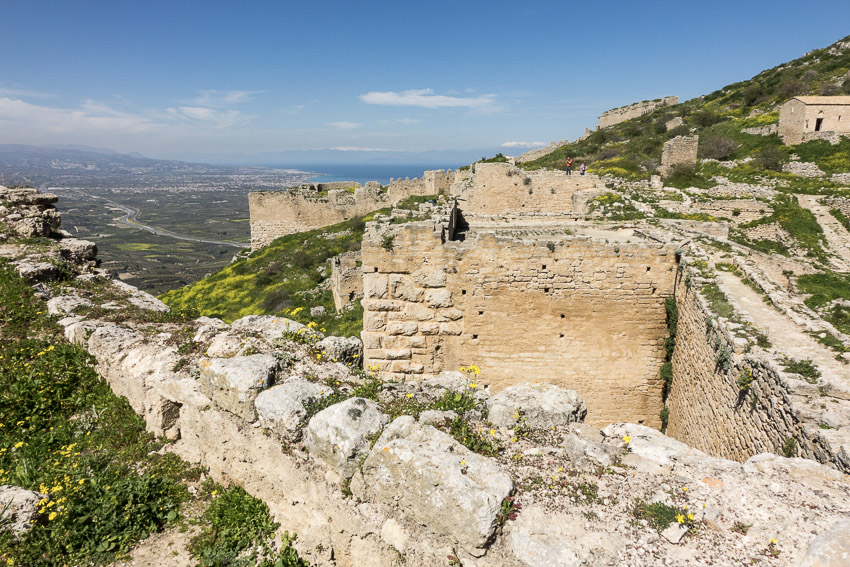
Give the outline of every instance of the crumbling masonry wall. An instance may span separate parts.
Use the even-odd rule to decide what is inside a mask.
[[[692,165],[696,164],[698,152],[698,146],[699,136],[694,136],[690,137],[684,136],[678,136],[664,143],[662,151],[660,173],[664,176],[668,175],[674,166],[681,164],[686,165]]]
[[[550,383],[578,391],[589,407],[587,421],[595,425],[626,421],[660,427],[661,389],[659,370],[664,358],[663,338],[667,335],[663,299],[672,292],[675,263],[673,251],[658,243],[609,243],[584,237],[563,236],[527,239],[491,232],[467,235],[464,242],[441,242],[440,234],[429,221],[400,225],[368,224],[363,246],[364,296],[364,354],[366,367],[377,366],[387,378],[414,379],[473,364],[482,368],[480,379],[495,391],[523,382]],[[385,246],[392,236],[392,247]]]
[[[563,171],[524,171],[508,163],[480,163],[475,165],[474,176],[465,183],[458,184],[452,191],[463,200],[462,207],[465,213],[488,215],[543,213],[583,213],[579,204],[587,200],[579,197],[584,193],[605,191],[604,183],[596,176],[591,174],[581,176],[577,172],[570,176],[566,176]]]
[[[659,100],[638,102],[630,105],[609,110],[605,112],[600,116],[597,129],[606,128],[630,119],[636,118],[649,113],[660,107],[666,106],[670,106],[678,104],[678,96],[668,96]]]
[[[377,209],[389,206],[389,198],[380,188],[368,185],[365,189],[357,184],[347,183],[348,186],[357,185],[353,194],[343,189],[330,188],[325,196],[318,190],[303,189],[255,192],[249,193],[249,208],[251,231],[251,248],[255,250],[267,245],[277,238],[289,234],[311,230],[335,224],[359,215],[364,215]]]
[[[391,179],[388,188],[389,201],[393,204],[409,196],[421,196],[443,194],[448,194],[451,185],[455,182],[455,173],[450,170],[446,171],[442,170],[426,170],[421,178]]]
[[[826,463],[832,462],[839,469],[850,470],[850,455],[844,454],[839,442],[830,441],[831,431],[820,429],[812,419],[813,411],[805,409],[807,397],[815,399],[817,404],[822,403],[814,386],[784,378],[776,364],[766,357],[737,352],[726,322],[714,317],[699,293],[695,275],[688,276],[688,268],[677,273],[675,298],[678,310],[678,324],[675,350],[673,358],[673,381],[667,404],[669,412],[668,435],[714,456],[743,461],[759,453],[781,453],[786,440],[793,439],[796,444],[796,455]],[[737,378],[747,370],[752,373],[752,383],[744,390]],[[723,360],[727,354],[729,358],[728,369],[724,369]],[[809,390],[808,395],[801,395],[802,390]]]

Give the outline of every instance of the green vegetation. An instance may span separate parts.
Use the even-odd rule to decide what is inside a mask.
[[[796,283],[801,292],[809,296],[805,300],[805,304],[809,307],[820,312],[823,317],[843,333],[850,333],[850,309],[836,299],[850,301],[850,276],[836,273],[826,272],[827,273],[801,275],[796,278]]]
[[[805,252],[807,256],[815,259],[826,264],[827,258],[824,247],[826,240],[822,229],[813,213],[799,205],[795,196],[791,195],[779,195],[772,202],[773,211],[771,215],[762,218],[742,225],[738,228],[744,230],[763,225],[776,223],[790,234]],[[737,233],[729,238],[744,245],[767,252],[778,252],[784,255],[788,255],[788,249],[780,243],[766,240],[750,240],[742,233]]]
[[[166,293],[160,298],[173,308],[182,309],[193,307],[202,315],[221,318],[229,322],[249,314],[264,314],[284,316],[305,323],[311,322],[310,306],[324,306],[327,314],[312,318],[325,333],[356,337],[362,328],[362,308],[357,301],[354,308],[339,314],[335,313],[332,294],[325,284],[330,275],[329,259],[337,255],[360,248],[366,221],[371,217],[360,217],[322,229],[287,235],[233,263],[219,272],[189,286]]]
[[[781,364],[786,371],[800,375],[807,381],[811,383],[816,383],[820,377],[821,373],[817,366],[810,359],[800,360],[789,358],[782,360]]]
[[[5,265],[0,266],[0,380],[4,385],[0,392],[0,484],[13,484],[49,495],[39,503],[42,516],[30,532],[17,542],[6,533],[0,533],[0,560],[18,565],[106,564],[128,550],[131,545],[179,518],[179,506],[189,495],[182,482],[199,474],[173,455],[155,453],[163,445],[145,433],[143,423],[124,398],[116,398],[91,367],[93,360],[80,348],[63,342],[60,330],[47,315],[44,303],[35,299],[29,286]]]
[[[605,216],[606,219],[615,220],[630,220],[644,218],[645,214],[637,209],[632,203],[621,194],[613,193],[606,193],[590,201],[588,211],[592,213],[597,212]]]
[[[293,539],[285,535],[282,542],[282,550],[274,551],[273,538],[279,524],[274,522],[265,503],[248,495],[240,486],[224,490],[212,483],[207,483],[204,489],[213,499],[204,513],[204,518],[208,523],[205,529],[192,540],[191,552],[200,562],[200,567],[308,567],[308,563],[300,558],[290,545]]]
[[[709,307],[713,313],[724,318],[731,319],[735,317],[735,311],[734,307],[728,299],[724,292],[714,283],[707,283],[701,287],[701,293],[709,303]]]
[[[850,71],[850,52],[829,53],[829,47],[811,52],[803,57],[765,71],[748,80],[726,86],[706,96],[695,98],[671,107],[667,106],[637,118],[594,132],[585,139],[563,146],[553,153],[521,166],[528,169],[550,168],[561,169],[567,156],[572,156],[575,163],[586,162],[590,171],[601,174],[610,173],[628,179],[648,179],[649,175],[657,172],[663,143],[678,135],[700,135],[700,158],[723,159],[754,158],[755,163],[749,166],[753,173],[748,179],[751,183],[759,172],[779,171],[790,153],[777,135],[765,136],[743,133],[742,129],[766,126],[778,122],[778,106],[797,94],[850,94],[850,80],[837,85],[835,79]],[[814,161],[827,173],[850,171],[850,140],[845,140],[838,146],[830,146],[827,142],[817,141],[795,146],[793,151],[805,161]],[[709,177],[700,166],[692,176],[680,176],[668,184],[678,187],[689,184],[688,177],[694,186],[704,187]],[[668,131],[665,123],[680,116],[685,124]]]
[[[653,529],[660,533],[666,529],[672,523],[677,523],[688,528],[689,531],[695,531],[694,515],[686,509],[668,505],[661,502],[656,502],[649,504],[642,500],[637,500],[632,513],[638,519],[645,519]]]
[[[840,209],[836,208],[832,208],[829,212],[836,220],[838,220],[847,231],[850,232],[850,220]]]

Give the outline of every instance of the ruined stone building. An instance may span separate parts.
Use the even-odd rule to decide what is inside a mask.
[[[850,135],[850,96],[797,96],[781,105],[778,132],[784,143],[790,145],[797,144],[816,139],[825,139],[837,144],[840,135]]]
[[[672,106],[678,104],[678,96],[668,96],[661,99],[650,101],[644,101],[609,110],[605,112],[600,116],[597,129],[601,129],[609,127],[631,119],[640,117],[653,111],[658,108],[665,106]]]

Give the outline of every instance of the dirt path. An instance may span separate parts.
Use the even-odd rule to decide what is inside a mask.
[[[824,196],[814,195],[798,195],[800,205],[808,209],[815,215],[818,222],[822,228],[830,249],[839,258],[832,258],[833,267],[839,272],[850,272],[850,234],[829,212],[829,207],[817,203]]]
[[[791,320],[763,300],[762,296],[743,283],[738,277],[728,272],[720,272],[720,279],[741,308],[748,314],[758,328],[766,333],[774,348],[779,352],[798,360],[811,359],[822,372],[824,381],[842,385],[846,388],[850,387],[850,367],[839,362],[834,357],[834,353],[819,343]]]

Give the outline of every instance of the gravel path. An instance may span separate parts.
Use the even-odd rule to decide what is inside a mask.
[[[800,205],[808,209],[815,215],[818,222],[823,229],[830,251],[839,256],[831,258],[834,269],[841,272],[850,272],[850,235],[839,221],[830,214],[828,206],[822,205],[818,202],[824,196],[814,195],[798,195]]]

